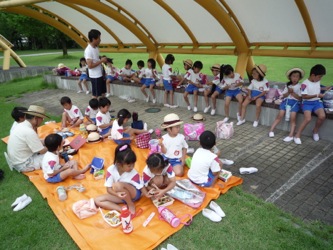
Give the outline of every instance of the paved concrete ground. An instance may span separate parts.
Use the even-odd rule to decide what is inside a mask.
[[[258,173],[250,175],[241,176],[244,180],[243,189],[267,201],[272,202],[283,209],[305,220],[319,220],[328,224],[333,225],[333,148],[333,144],[324,140],[315,143],[310,137],[302,137],[303,145],[297,145],[293,143],[284,143],[282,140],[288,133],[277,129],[275,138],[268,138],[268,127],[264,126],[252,127],[252,123],[248,122],[241,126],[235,126],[235,133],[231,140],[218,140],[217,146],[223,153],[223,158],[235,160],[234,166],[224,168],[231,170],[235,176],[240,176],[238,171],[240,167],[255,167],[259,169]],[[139,118],[148,123],[149,128],[159,127],[165,115],[171,112],[177,113],[184,122],[191,123],[192,113],[183,108],[173,109],[166,108],[158,104],[147,103],[140,101],[129,103],[116,97],[111,97],[112,109],[118,110],[122,108],[126,108],[131,111],[139,112]],[[34,104],[44,106],[49,113],[55,115],[60,115],[62,111],[59,101],[62,96],[66,95],[70,97],[73,103],[83,110],[87,106],[90,96],[72,91],[57,89],[59,90],[46,90],[25,95],[17,101],[21,104],[27,106]],[[214,132],[216,122],[223,119],[221,116],[214,116],[206,115],[205,128]],[[146,109],[153,106],[160,107],[161,111],[155,114],[145,113]],[[199,146],[198,142],[189,142],[190,146],[195,148]]]

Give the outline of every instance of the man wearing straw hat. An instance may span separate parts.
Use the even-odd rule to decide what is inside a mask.
[[[46,148],[42,143],[36,132],[38,127],[42,124],[44,118],[49,117],[45,115],[45,109],[42,107],[34,105],[30,105],[27,111],[22,112],[26,114],[26,120],[23,122],[18,124],[12,132],[9,139],[7,149],[8,155],[11,162],[13,166],[17,171],[22,172],[28,172],[40,169],[44,153],[48,152]]]

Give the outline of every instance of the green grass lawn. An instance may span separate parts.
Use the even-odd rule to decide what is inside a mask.
[[[267,79],[271,81],[277,81],[286,82],[285,72],[291,68],[295,67],[299,67],[306,71],[306,76],[309,74],[310,68],[316,64],[323,64],[327,70],[327,75],[322,80],[323,85],[333,85],[332,81],[333,77],[333,59],[312,59],[296,58],[274,57],[253,57],[256,64],[264,64],[268,67],[267,74]],[[22,58],[25,63],[30,66],[56,66],[61,62],[73,69],[79,66],[79,58],[83,56],[83,50],[81,51],[73,50],[75,51],[69,51],[69,54],[66,58],[61,55],[51,55],[23,57]],[[230,64],[235,67],[237,58],[236,56],[193,55],[175,54],[176,62],[175,60],[173,68],[178,68],[181,72],[185,72],[182,65],[182,61],[189,58],[193,61],[198,60],[202,61],[204,66],[203,71],[204,73],[211,74],[209,67],[216,63],[225,64]],[[114,65],[122,69],[127,58],[133,60],[133,68],[136,69],[136,62],[139,60],[143,60],[146,62],[148,58],[148,54],[116,53],[104,53],[109,57],[114,58]],[[43,51],[20,51],[20,54],[24,54],[43,53]],[[48,50],[44,52],[57,52],[54,50]],[[11,65],[15,65],[15,63],[12,59]],[[0,59],[0,66],[2,62]]]
[[[243,191],[241,186],[233,189],[218,199],[217,203],[221,205],[227,216],[219,223],[211,222],[199,214],[195,217],[191,226],[184,228],[163,242],[158,248],[165,247],[168,242],[180,249],[330,249],[333,244],[333,227],[317,222],[306,223],[282,211],[273,204],[269,204]],[[6,145],[0,142],[0,168],[5,171],[5,177],[0,182],[0,221],[2,226],[0,232],[0,249],[77,249],[76,245],[57,219],[43,198],[27,177],[15,171],[11,172],[5,162],[3,153],[6,149]],[[26,92],[37,91],[50,86],[43,83],[41,77],[37,77],[1,84],[0,100],[1,120],[1,127],[0,134],[1,138],[7,136],[13,121],[10,116],[11,109],[19,103],[19,96]],[[32,197],[33,201],[30,205],[20,212],[13,212],[10,207],[15,198],[24,193]],[[60,117],[52,117],[50,118],[59,121]],[[110,249],[112,249],[112,239],[110,239]]]

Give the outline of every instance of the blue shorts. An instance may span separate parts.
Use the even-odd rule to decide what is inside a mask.
[[[182,165],[182,163],[180,159],[178,158],[168,158],[164,156],[164,158],[168,160],[172,167],[174,167],[178,165]]]
[[[221,94],[225,91],[224,90],[217,86],[216,87],[214,92],[219,92],[217,93]]]
[[[253,98],[261,94],[263,92],[256,90],[251,90],[251,98]],[[263,96],[259,97],[263,100],[265,100],[265,96]]]
[[[213,181],[215,177],[212,172],[213,171],[209,170],[208,177],[208,178],[207,182],[199,184],[200,183],[194,183],[202,187],[211,187],[213,183]]]
[[[186,87],[185,92],[188,92],[189,94],[193,94],[194,91],[198,91],[199,88],[192,84],[190,84]]]
[[[102,129],[99,133],[101,134],[99,135],[103,135],[107,134],[112,127],[112,126]]]
[[[172,91],[173,89],[172,85],[171,80],[167,80],[163,79],[163,83],[165,91]]]
[[[140,199],[141,195],[141,190],[137,189],[136,189],[136,196],[131,200],[134,202]],[[123,200],[122,199],[123,203],[127,203],[125,202],[127,201]]]
[[[46,180],[47,182],[52,183],[58,183],[62,181],[61,176],[60,178],[60,173],[58,173],[58,174],[52,177],[50,177],[47,179]]]
[[[109,74],[108,76],[107,74],[106,79],[113,81],[118,78],[115,77],[110,75]]]
[[[96,123],[96,118],[90,118],[94,123],[95,125]]]
[[[85,74],[84,74],[80,76],[79,80],[89,80],[89,77]]]
[[[291,110],[289,111],[293,112],[297,112],[296,113],[300,110],[300,104],[298,100],[292,99],[287,99],[285,100],[281,103],[279,108],[280,110],[284,110],[285,112],[287,103],[290,107],[291,105]]]
[[[319,109],[324,109],[323,103],[321,101],[317,100],[315,101],[303,101],[303,108],[302,106],[303,112],[305,111],[309,111],[314,112],[318,110]]]
[[[144,80],[143,84],[147,87],[150,87],[150,85],[155,85],[155,80],[151,78],[142,78],[141,81],[144,79]]]
[[[228,97],[232,97],[231,98],[235,97],[239,94],[241,93],[241,89],[237,88],[239,89],[229,90],[229,88],[226,92],[226,96]]]

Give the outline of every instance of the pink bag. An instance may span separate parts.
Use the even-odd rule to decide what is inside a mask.
[[[136,136],[135,141],[138,148],[149,148],[149,142],[151,139],[151,135],[148,131],[147,133],[140,134]]]
[[[219,121],[216,123],[216,127],[215,132],[217,138],[224,139],[230,139],[233,135],[234,133],[233,122],[229,123],[223,122],[224,121]]]
[[[276,88],[269,88],[269,90],[266,95],[265,98],[265,102],[267,103],[271,103],[277,99],[278,99],[280,95],[278,89]]]
[[[94,200],[92,197],[91,199],[87,200],[81,200],[76,202],[72,205],[72,209],[75,214],[76,214],[78,218],[83,219],[84,219],[96,214],[98,211],[95,205]]]
[[[199,136],[205,131],[205,125],[202,123],[197,123],[193,124],[184,124],[184,130],[185,140],[191,140],[189,141],[195,140],[199,140]]]

